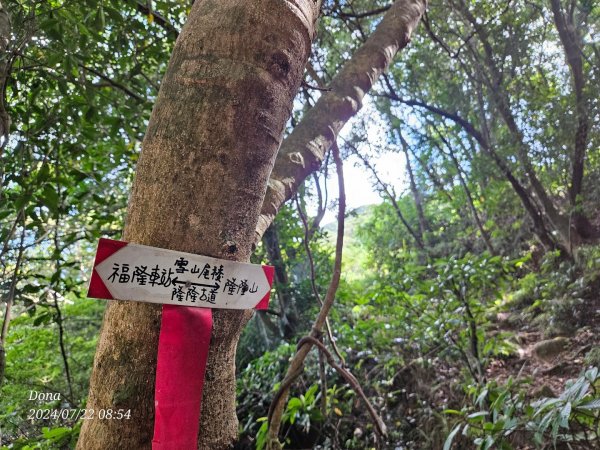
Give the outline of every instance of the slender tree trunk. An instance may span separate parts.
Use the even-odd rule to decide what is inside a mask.
[[[558,249],[570,255],[568,248],[554,241],[549,232],[545,224],[541,214],[533,202],[527,190],[515,176],[506,162],[495,150],[485,136],[468,121],[455,113],[449,112],[442,109],[417,100],[405,100],[393,94],[389,94],[389,98],[400,102],[407,105],[421,107],[432,113],[449,119],[461,126],[465,132],[472,136],[477,142],[485,153],[491,158],[510,184],[521,201],[526,211],[530,217],[533,223],[534,232],[546,249]]]
[[[584,178],[586,154],[589,140],[588,135],[590,127],[590,120],[588,110],[587,99],[585,94],[586,80],[583,68],[583,41],[580,31],[574,22],[573,15],[563,11],[559,0],[550,0],[554,20],[564,51],[567,63],[571,71],[575,100],[577,123],[571,156],[571,184],[569,190],[569,197],[572,210],[573,224],[578,233],[585,239],[600,239],[600,229],[594,227],[580,209]]]
[[[373,33],[342,68],[331,82],[330,91],[324,92],[312,109],[307,112],[302,120],[282,144],[271,177],[256,232],[255,242],[259,242],[261,237],[272,221],[282,204],[291,198],[304,179],[319,167],[342,127],[361,108],[363,98],[391,62],[396,53],[407,45],[413,32],[425,10],[427,0],[397,0],[389,9]]]
[[[399,130],[398,135],[400,139],[403,152],[405,156],[407,171],[409,178],[409,183],[416,209],[419,222],[420,234],[422,237],[424,243],[428,243],[428,234],[430,231],[429,225],[424,213],[422,198],[416,183],[409,155],[409,146]]]
[[[317,195],[318,207],[317,213],[313,219],[307,232],[306,240],[310,241],[314,235],[320,228],[320,224],[325,215],[327,208],[327,162],[326,158],[324,165],[325,170],[324,177],[324,185],[325,195],[323,195],[318,174],[314,171],[312,175]]]
[[[418,161],[420,165],[431,181],[435,188],[442,194],[452,203],[453,199],[444,186],[442,182],[438,177],[435,172],[431,167],[427,165],[427,162],[422,159],[411,147],[409,149],[414,158]]]
[[[464,177],[463,171],[459,161],[458,160],[451,145],[448,141],[437,128],[434,124],[433,127],[447,149],[451,160],[456,170],[461,185],[464,191],[475,223],[481,234],[487,249],[493,255],[497,254],[492,244],[488,231],[485,229],[475,205],[471,191]],[[440,146],[439,150],[443,154],[445,154]]]
[[[504,160],[498,155],[494,149],[488,148],[488,154],[506,178],[521,201],[532,222],[534,232],[544,247],[548,250],[560,249],[570,255],[568,248],[558,243],[553,239],[544,222],[542,215],[533,202],[527,190],[514,175]]]
[[[267,330],[274,336],[279,336],[280,332],[279,328],[271,319],[267,311],[262,310],[257,312],[259,326],[267,347],[269,346],[271,341],[267,332]]]
[[[130,201],[124,239],[131,242],[239,261],[248,261],[251,254],[255,228],[273,164],[309,54],[320,4],[311,0],[246,2],[241,0],[197,1],[193,5],[189,19],[178,38],[154,108],[143,144]],[[107,309],[95,357],[87,408],[131,409],[131,420],[85,420],[78,444],[80,450],[107,449],[149,449],[153,433],[155,368],[162,307],[144,303],[111,301]],[[199,448],[214,450],[229,448],[237,438],[238,422],[235,413],[235,351],[239,336],[252,311],[214,310],[212,336],[203,392]]]
[[[470,11],[464,0],[459,0],[459,7],[463,15],[472,26],[484,49],[483,66],[479,63],[473,44],[469,43],[474,55],[473,60],[482,73],[485,66],[490,75],[482,77],[487,86],[491,99],[515,141],[517,156],[526,174],[533,191],[541,204],[546,215],[560,234],[564,244],[569,247],[574,243],[578,243],[580,239],[575,230],[571,225],[569,218],[562,214],[555,205],[553,200],[544,187],[537,174],[529,157],[529,148],[525,141],[523,134],[517,123],[510,105],[510,100],[503,82],[503,76],[494,58],[493,51],[486,28],[478,24],[476,19]]]
[[[12,30],[10,17],[6,8],[0,2],[0,138],[2,141],[0,144],[0,151],[6,146],[10,130],[10,118],[6,108],[5,102],[6,84],[7,84],[10,70],[10,55],[7,51],[11,38],[11,32]],[[3,180],[3,168],[0,166],[0,180]]]
[[[279,301],[281,310],[280,323],[281,333],[284,338],[289,339],[295,334],[298,319],[289,289],[289,282],[286,265],[281,252],[276,222],[273,222],[264,235],[264,242],[270,264],[275,268],[275,278],[277,297]]]
[[[15,296],[15,291],[18,280],[24,253],[25,224],[23,219],[20,241],[15,265],[8,289],[8,294],[5,301],[6,305],[4,311],[4,315],[0,331],[0,386],[2,385],[6,367],[6,342],[9,326],[11,319],[11,311]]]
[[[589,128],[589,119],[587,113],[586,100],[584,95],[585,79],[583,69],[582,48],[582,40],[573,21],[573,17],[564,13],[559,0],[550,0],[554,20],[572,76],[576,102],[576,108],[578,125],[576,130],[574,146],[571,159],[572,163],[572,173],[571,186],[569,192],[572,205],[576,205],[577,196],[581,193],[584,169],[584,165],[587,142],[587,136]]]
[[[369,170],[383,193],[389,200],[403,226],[413,238],[418,248],[425,254],[427,250],[420,229],[414,229],[410,224],[404,215],[397,201],[393,187],[391,187],[380,178],[375,168],[370,163],[366,157],[361,154],[356,147],[349,143],[346,144],[352,149],[355,156],[356,156],[362,161],[365,168]]]
[[[481,84],[481,80],[478,80],[478,87],[477,91],[478,113],[481,124],[480,140],[476,135],[471,135],[482,147],[485,152],[490,156],[507,180],[521,201],[527,213],[532,221],[534,234],[539,240],[545,249],[552,250],[559,249],[570,254],[565,247],[555,241],[548,229],[541,213],[534,200],[520,181],[515,177],[507,163],[504,159],[500,157],[493,147],[490,129],[486,115],[483,90]]]

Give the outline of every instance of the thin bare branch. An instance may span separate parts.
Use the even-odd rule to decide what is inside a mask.
[[[179,30],[170,22],[163,16],[150,7],[148,3],[145,3],[141,1],[135,1],[135,5],[137,10],[147,16],[152,16],[154,22],[160,26],[164,29],[175,38],[177,38],[179,34]]]
[[[354,11],[350,12],[340,12],[339,15],[340,18],[352,18],[359,19],[373,16],[382,14],[390,9],[391,5],[386,6],[382,7],[360,13]]]
[[[321,353],[324,354],[330,366],[334,368],[348,383],[357,394],[363,401],[372,419],[375,424],[380,435],[386,436],[387,432],[387,429],[384,422],[374,409],[364,392],[358,380],[346,369],[335,362],[331,354],[321,342],[310,336],[306,336],[298,342],[298,347],[309,344],[316,346]]]
[[[338,221],[335,258],[332,277],[322,306],[310,332],[309,336],[318,340],[334,302],[341,275],[341,270],[343,246],[346,203],[343,170],[343,165],[337,145],[333,145],[332,150],[338,175],[339,197]],[[291,361],[284,379],[269,408],[268,421],[269,425],[268,434],[267,449],[272,450],[280,448],[278,437],[283,414],[290,387],[295,380],[302,374],[304,362],[313,345],[310,341],[300,346]]]
[[[147,100],[143,98],[138,94],[134,92],[126,86],[119,82],[112,79],[101,72],[95,69],[85,65],[79,62],[78,66],[83,69],[95,75],[105,81],[109,85],[122,91],[139,102],[142,103]]]
[[[296,199],[297,208],[303,224],[305,236],[304,241],[304,247],[308,257],[311,276],[311,284],[314,295],[321,306],[324,304],[322,300],[316,284],[316,274],[312,252],[310,248],[310,242],[311,236],[306,215],[302,209],[297,196]],[[345,361],[335,342],[328,317],[326,318],[325,325],[329,340],[336,354],[342,363],[342,365],[345,365]]]

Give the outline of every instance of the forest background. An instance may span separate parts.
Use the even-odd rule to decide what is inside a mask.
[[[600,434],[599,328],[600,320],[600,129],[600,5],[594,1],[486,1],[431,1],[410,41],[375,82],[359,111],[336,140],[343,160],[358,167],[382,198],[379,204],[346,210],[342,277],[324,341],[334,365],[321,353],[311,353],[286,403],[279,436],[286,448],[552,448],[597,448]],[[0,200],[0,293],[2,297],[0,436],[2,448],[71,448],[76,441],[82,423],[55,418],[29,420],[31,390],[60,393],[62,401],[34,405],[38,408],[84,407],[105,302],[84,298],[97,239],[119,238],[141,141],[173,46],[190,9],[190,1],[2,1],[0,12],[0,87],[1,183]],[[338,210],[334,157],[328,156],[276,216],[253,255],[253,262],[274,264],[277,275],[270,311],[256,315],[247,327],[237,350],[239,448],[264,448],[267,436],[265,419],[299,339],[307,333],[329,286],[336,251],[336,225],[322,226],[323,217]],[[337,93],[336,74],[347,67],[387,15],[392,1],[324,1],[317,36],[286,134],[290,134],[320,98]],[[348,382],[337,364],[352,372],[365,394]],[[380,161],[403,161],[394,170]],[[366,398],[376,414],[363,405]]]

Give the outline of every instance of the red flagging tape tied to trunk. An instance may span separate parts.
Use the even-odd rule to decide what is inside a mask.
[[[209,353],[212,329],[212,309],[267,309],[274,275],[274,268],[214,258],[107,239],[100,239],[87,297],[107,299],[128,300],[163,304],[161,327],[159,336],[155,388],[155,411],[154,434],[152,445],[153,450],[196,450],[198,442],[202,395],[206,366]]]
[[[197,446],[204,376],[209,350],[212,326],[212,311],[208,309],[164,305],[159,339],[155,391],[155,414],[153,450],[195,450]]]

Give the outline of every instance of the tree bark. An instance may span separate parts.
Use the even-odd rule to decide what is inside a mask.
[[[239,261],[249,261],[256,224],[277,150],[309,55],[320,2],[305,0],[247,2],[236,0],[213,2],[199,0],[194,3],[188,20],[178,38],[154,108],[143,144],[130,201],[124,239],[131,242]],[[106,312],[94,363],[87,408],[131,409],[131,420],[85,420],[78,444],[78,449],[147,449],[151,447],[154,413],[153,400],[158,336],[161,317],[161,306],[142,303],[110,301]],[[229,448],[237,438],[238,424],[235,412],[235,350],[239,336],[252,311],[214,310],[211,342],[203,393],[199,448],[214,450]]]
[[[361,108],[363,98],[391,62],[396,53],[407,45],[413,32],[425,10],[427,0],[397,0],[386,13],[374,32],[343,67],[331,82],[330,91],[323,93],[313,108],[307,112],[302,120],[284,141],[280,150],[271,176],[256,232],[255,243],[259,241],[283,203],[291,198],[298,187],[307,177],[319,167],[342,127]]]

